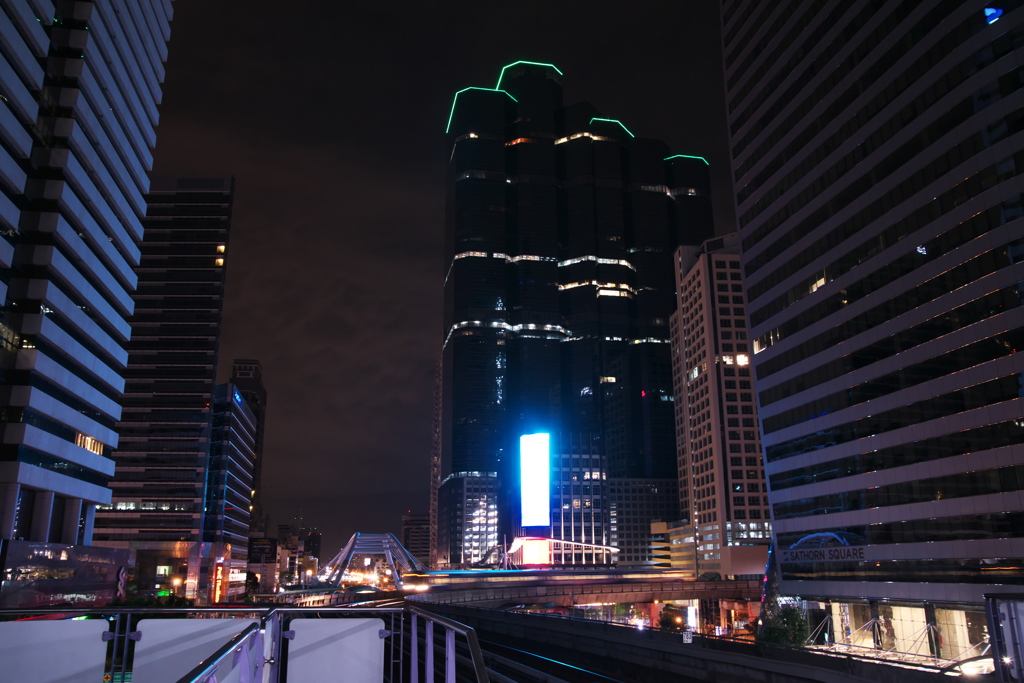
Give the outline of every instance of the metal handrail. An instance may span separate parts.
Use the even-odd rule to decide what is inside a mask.
[[[483,652],[479,644],[475,629],[455,621],[428,611],[416,606],[407,604],[405,608],[415,615],[421,616],[439,624],[450,631],[463,635],[466,639],[470,652],[473,667],[478,683],[489,683],[488,673],[485,666]],[[415,642],[415,633],[413,637]]]
[[[188,673],[179,679],[177,683],[195,683],[214,673],[220,662],[238,646],[245,642],[250,636],[255,634],[259,629],[258,624],[249,624],[246,628],[222,646],[209,657],[195,667]]]
[[[371,612],[379,614],[401,614],[406,612],[424,619],[430,627],[427,633],[432,633],[433,623],[445,629],[445,650],[454,649],[455,635],[463,636],[468,647],[476,683],[490,683],[484,657],[474,628],[408,603],[397,605],[389,599],[386,604],[370,607],[300,607],[285,605],[255,605],[251,607],[215,607],[145,608],[125,606],[109,607],[82,607],[15,609],[0,610],[0,615],[13,614],[29,616],[54,615],[64,616],[89,614],[104,617],[122,616],[139,617],[174,614],[185,615],[223,614],[228,615],[252,615],[260,621],[249,625],[177,682],[192,683],[203,680],[225,656],[258,631],[263,632],[289,615],[317,613],[324,614],[347,614],[356,615]],[[276,652],[266,663],[275,666],[278,658]],[[280,646],[279,634],[275,634],[270,640]],[[433,640],[428,638],[427,647],[433,649]],[[414,631],[411,638],[416,642],[417,635]]]

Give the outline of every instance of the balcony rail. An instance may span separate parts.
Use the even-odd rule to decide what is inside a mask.
[[[146,683],[280,683],[336,679],[339,671],[345,671],[345,680],[361,683],[453,683],[464,680],[488,683],[488,674],[474,629],[408,604],[376,603],[358,607],[303,608],[290,606],[183,608],[118,608],[0,610],[0,659],[4,668],[3,680],[29,680],[39,683],[73,680]]]

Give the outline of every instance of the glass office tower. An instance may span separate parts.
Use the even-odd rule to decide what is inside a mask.
[[[1024,357],[1020,352],[1024,340],[1024,230],[1020,176],[1024,168],[1024,12],[1019,3],[949,0],[891,3],[761,2],[726,0],[722,6],[725,75],[739,224],[771,505],[783,593],[830,602],[836,633],[856,631],[869,621],[881,626],[875,645],[886,649],[926,625],[944,633],[943,657],[974,647],[984,638],[977,608],[985,592],[1019,589],[1024,580]]]
[[[50,0],[0,0],[0,319],[0,420],[4,430],[0,453],[0,561],[3,571],[0,606],[26,606],[56,602],[103,602],[113,597],[119,570],[128,564],[128,554],[91,547],[96,506],[111,501],[107,481],[115,470],[110,451],[116,447],[129,326],[146,203],[171,14],[171,0],[132,0],[125,2],[54,2]]]
[[[668,321],[674,306],[672,252],[680,242],[698,242],[712,232],[707,169],[704,159],[671,155],[663,142],[635,137],[621,122],[607,118],[587,103],[562,106],[561,72],[552,65],[518,62],[502,69],[495,88],[467,88],[456,95],[448,126],[452,147],[448,178],[441,446],[440,497],[446,510],[457,511],[459,503],[444,487],[464,490],[467,476],[498,481],[500,515],[495,527],[469,533],[476,539],[517,535],[516,445],[521,434],[550,432],[598,444],[611,478],[675,477],[672,392]],[[481,559],[455,541],[464,535],[442,518],[437,525],[448,541],[439,542],[439,564],[457,566]]]

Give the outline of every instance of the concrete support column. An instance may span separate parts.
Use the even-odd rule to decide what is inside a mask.
[[[934,604],[929,603],[925,603],[924,607],[926,628],[928,628],[928,646],[933,657],[942,657],[941,649],[940,634],[937,627],[937,622],[935,608]]]
[[[881,635],[881,630],[882,626],[880,618],[878,602],[876,601],[870,601],[869,604],[870,612],[870,616],[873,623],[872,628],[873,641],[875,649],[883,649],[883,645]]]
[[[49,532],[55,494],[51,491],[36,491],[35,502],[29,540],[36,542],[49,542]]]
[[[73,545],[77,543],[82,501],[80,498],[67,498],[65,502],[65,508],[62,523],[60,542]]]
[[[823,643],[836,642],[836,633],[835,622],[833,616],[833,610],[832,603],[830,602],[825,603],[825,610],[827,623],[823,632]]]
[[[85,524],[82,542],[83,545],[92,545],[92,541],[95,519],[95,514],[96,508],[95,504],[89,503],[85,503]]]
[[[17,514],[17,508],[20,491],[20,485],[15,482],[0,484],[0,539],[7,540],[14,540],[15,521]]]

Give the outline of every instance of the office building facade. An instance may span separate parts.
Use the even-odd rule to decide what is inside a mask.
[[[484,535],[518,534],[518,437],[530,433],[587,435],[606,459],[608,477],[673,478],[675,474],[671,374],[668,346],[668,319],[674,305],[671,253],[680,242],[698,242],[711,233],[707,167],[704,159],[671,154],[663,142],[638,138],[621,123],[604,117],[589,104],[562,105],[561,72],[552,65],[518,62],[502,69],[495,88],[468,88],[456,94],[448,126],[452,147],[448,178],[440,481],[469,472],[494,473],[499,485],[501,514],[496,527]],[[438,538],[438,563],[443,566],[464,565],[481,557]],[[439,515],[438,533],[451,525]]]
[[[262,464],[267,402],[267,391],[263,383],[262,363],[257,359],[234,359],[230,381],[242,396],[245,402],[252,411],[256,421],[256,426],[252,474],[252,513],[250,521],[250,534],[256,537],[264,537],[270,527],[263,503]]]
[[[868,633],[868,621],[881,626],[875,645],[886,649],[927,625],[943,633],[943,657],[982,647],[984,617],[979,612],[983,593],[1018,590],[1024,579],[1024,478],[1024,356],[1017,352],[1024,341],[1022,211],[1019,174],[1024,168],[1023,12],[1020,2],[794,3],[727,0],[722,6],[725,75],[739,226],[773,522],[783,593],[830,604],[835,633]]]
[[[411,510],[402,516],[401,537],[401,543],[408,551],[425,565],[429,562],[430,550],[430,514],[414,514]]]
[[[5,578],[0,593],[0,606],[108,600],[113,597],[119,570],[129,563],[128,553],[91,549],[96,506],[111,502],[107,480],[113,475],[120,405],[135,284],[153,150],[171,14],[171,0],[132,0],[119,9],[110,3],[1,0],[4,21],[0,22],[0,356],[0,418],[4,430],[0,461],[0,556]]]
[[[761,449],[757,411],[737,236],[732,233],[707,240],[700,247],[683,246],[676,252],[677,308],[672,319],[672,338],[680,515],[681,526],[693,528],[683,535],[693,537],[696,575],[714,572],[724,577],[747,577],[764,575],[771,527]]]
[[[147,198],[149,208],[136,292],[122,416],[117,426],[121,441],[113,456],[117,468],[112,482],[113,500],[97,512],[96,544],[134,550],[137,556],[135,582],[141,592],[162,592],[175,585],[174,593],[203,602],[211,597],[208,583],[201,581],[218,555],[204,539],[204,517],[212,431],[212,422],[233,190],[233,178],[156,179]]]
[[[253,507],[253,478],[258,420],[239,388],[232,383],[216,385],[214,392],[210,449],[206,478],[206,498],[204,514],[204,541],[214,549],[213,561],[208,567],[209,577],[200,577],[200,583],[208,585],[209,603],[240,601],[246,590],[246,579],[250,526]]]

